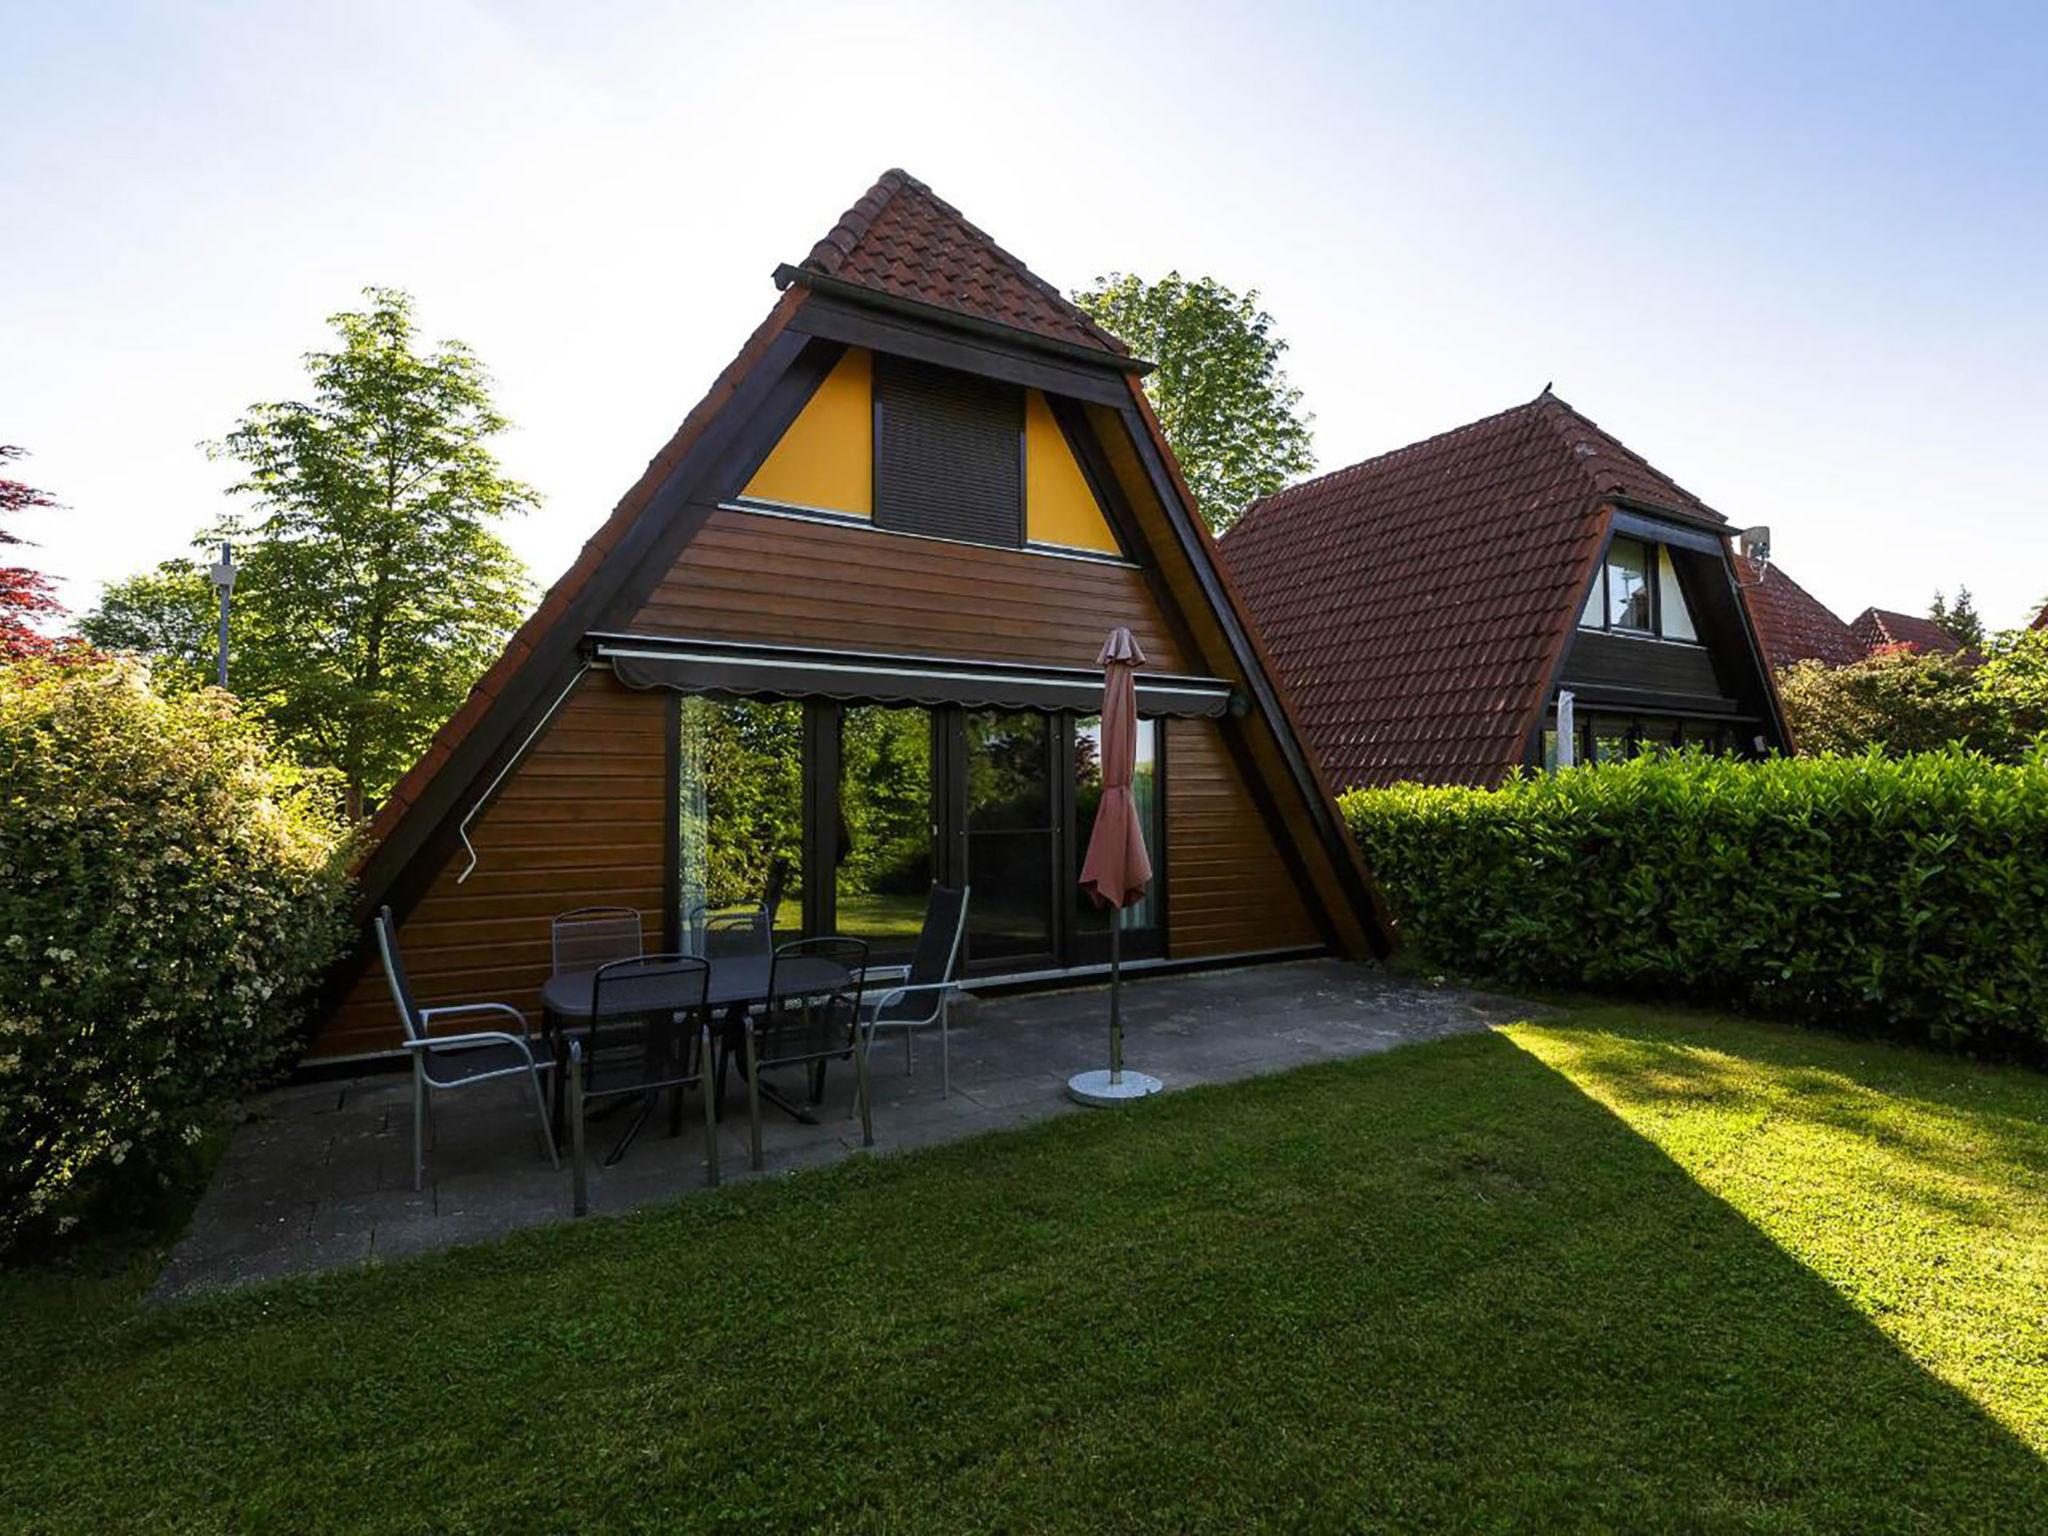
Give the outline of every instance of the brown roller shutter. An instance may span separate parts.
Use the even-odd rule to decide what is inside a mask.
[[[1023,545],[1023,391],[1009,384],[883,354],[876,358],[874,387],[877,417],[875,522],[885,529],[1008,547]]]

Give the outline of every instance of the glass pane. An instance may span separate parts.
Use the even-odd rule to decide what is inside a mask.
[[[1054,739],[1050,717],[1037,712],[983,712],[965,716],[967,879],[970,886],[968,945],[970,959],[1051,954],[1053,885],[1057,844],[1052,819],[1052,768]]]
[[[1651,631],[1650,573],[1646,547],[1637,540],[1616,538],[1610,546],[1606,565],[1609,617],[1612,628],[1646,632]]]
[[[802,928],[803,816],[803,716],[797,702],[718,701],[694,696],[681,700],[679,817],[681,922],[686,948],[698,948],[701,929],[692,923],[697,914],[759,907],[765,901],[778,861],[784,867],[774,921],[777,940],[799,936]]]
[[[1605,628],[1605,600],[1604,569],[1595,573],[1580,621],[1581,627],[1600,629]]]
[[[1629,756],[1629,723],[1624,720],[1604,718],[1595,721],[1591,728],[1594,763],[1619,762]]]
[[[925,709],[862,706],[845,708],[841,723],[835,926],[840,933],[866,938],[877,952],[908,952],[920,931],[934,870],[931,716]]]
[[[1091,717],[1075,721],[1076,869],[1084,861],[1102,792],[1099,718]],[[1135,745],[1135,760],[1132,789],[1141,827],[1157,865],[1158,801],[1156,722],[1140,718]],[[1074,896],[1077,925],[1082,932],[1108,932],[1110,914],[1076,885]],[[1154,890],[1149,886],[1141,898],[1123,909],[1121,927],[1126,931],[1156,924]]]
[[[1658,550],[1658,575],[1662,633],[1665,638],[1689,641],[1697,641],[1697,632],[1668,546],[1659,545]]]

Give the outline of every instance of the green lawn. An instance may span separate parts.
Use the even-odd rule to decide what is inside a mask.
[[[1176,1529],[2048,1530],[2048,1076],[1723,1018],[1586,1007],[1553,1021],[1156,1102],[1124,1117],[1075,1117],[990,1140],[813,1173],[390,1269],[143,1313],[121,1288],[15,1277],[0,1288],[0,1521],[35,1530],[365,1525],[383,1529]]]

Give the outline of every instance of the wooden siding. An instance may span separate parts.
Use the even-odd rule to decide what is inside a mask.
[[[643,912],[649,948],[659,947],[664,884],[665,696],[632,692],[599,671],[587,677],[470,831],[480,859],[467,882],[455,882],[468,857],[459,851],[401,926],[400,940],[415,992],[422,1005],[477,1000],[505,1001],[529,1011],[536,1030],[539,1024],[538,990],[550,970],[549,919],[557,912],[584,905],[625,905]],[[342,1004],[320,1030],[311,1054],[316,1057],[389,1050],[400,1045],[401,1035],[384,976],[373,955]]]
[[[1565,686],[1620,687],[1671,700],[1673,709],[1704,702],[1733,707],[1718,676],[1715,658],[1706,644],[1686,644],[1580,629],[1572,638],[1560,679]]]
[[[633,631],[803,646],[1091,666],[1108,627],[1129,625],[1158,671],[1204,671],[1213,662],[1182,644],[1188,619],[1163,614],[1144,573],[1125,564],[1065,558],[717,508],[630,623]],[[421,1003],[500,999],[538,1014],[538,989],[549,969],[548,917],[576,905],[621,904],[644,912],[649,945],[660,943],[665,825],[665,693],[632,693],[601,672],[590,674],[471,830],[481,860],[465,885],[454,881],[467,856],[453,858],[402,925],[401,940]],[[1167,798],[1169,954],[1187,958],[1314,945],[1322,940],[1294,878],[1220,734],[1244,723],[1178,720],[1168,722]],[[312,1057],[351,1055],[396,1048],[400,1035],[381,970],[372,959],[317,1035]],[[1270,741],[1254,732],[1248,746],[1268,775],[1285,775]],[[1308,855],[1318,885],[1330,881],[1320,854]],[[1188,578],[1183,570],[1168,581],[1177,599]]]
[[[1119,623],[1132,628],[1156,670],[1187,670],[1138,571],[1122,565],[906,536],[874,530],[721,509],[715,511],[630,626],[636,632],[846,649],[1092,666],[1108,629]]]
[[[1321,941],[1300,892],[1221,739],[1222,724],[1207,720],[1169,720],[1166,761],[1169,956],[1183,958],[1314,945]]]

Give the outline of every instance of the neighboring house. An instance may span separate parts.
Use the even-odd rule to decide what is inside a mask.
[[[1891,647],[1905,646],[1924,653],[1955,654],[1965,649],[1961,643],[1929,618],[1874,608],[1865,609],[1848,627],[1866,655]]]
[[[1256,504],[1220,543],[1227,567],[1252,611],[1303,730],[1340,788],[1402,781],[1493,785],[1514,769],[1556,761],[1559,700],[1570,695],[1575,760],[1609,759],[1652,743],[1697,743],[1749,753],[1782,746],[1785,734],[1773,686],[1737,586],[1727,521],[1547,390],[1528,404],[1278,493]]]
[[[1879,651],[1904,647],[1926,653],[1957,654],[1965,648],[1930,618],[1869,607],[1847,624],[1792,580],[1778,564],[1762,564],[1738,554],[1737,567],[1758,633],[1772,666],[1778,670],[1810,659],[1833,667],[1862,661]]]
[[[1076,872],[1096,798],[1097,652],[1111,626],[1128,625],[1144,645],[1138,794],[1159,873],[1145,902],[1126,914],[1124,951],[1141,965],[1385,949],[1385,932],[1365,871],[1283,706],[1138,384],[1147,366],[915,179],[889,171],[798,264],[777,270],[780,300],[390,797],[359,877],[361,915],[390,903],[421,1002],[490,996],[532,1008],[550,967],[550,915],[600,902],[640,909],[649,945],[678,946],[689,911],[735,898],[731,854],[782,850],[790,865],[778,929],[870,937],[879,958],[908,949],[930,879],[971,885],[967,971],[983,978],[1054,975],[1096,965],[1108,952],[1107,920],[1077,892]],[[360,948],[334,976],[312,1053],[335,1058],[390,1049],[399,1032],[382,976]]]
[[[1764,652],[1774,670],[1806,661],[1818,661],[1828,666],[1846,665],[1864,659],[1869,650],[1848,625],[1796,583],[1780,566],[1737,554],[1736,569]]]
[[[2044,605],[2033,621],[2030,627],[2036,630],[2048,630],[2048,603]]]

